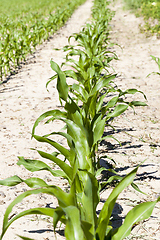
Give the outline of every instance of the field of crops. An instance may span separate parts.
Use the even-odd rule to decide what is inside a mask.
[[[136,10],[136,15],[139,16],[143,16],[145,21],[145,23],[141,29],[141,30],[145,32],[156,33],[157,33],[158,38],[160,35],[160,1],[158,0],[124,0],[125,3],[128,8],[131,9]]]
[[[137,107],[147,107],[146,100],[146,95],[139,89],[133,88],[121,89],[116,82],[117,74],[113,73],[111,65],[112,60],[117,60],[117,56],[115,52],[110,49],[114,44],[110,44],[109,35],[110,28],[109,24],[114,14],[108,7],[109,1],[95,0],[92,10],[92,22],[86,24],[79,33],[75,33],[70,36],[68,40],[69,44],[63,47],[63,51],[66,52],[65,60],[60,67],[55,61],[51,60],[50,63],[54,74],[49,80],[46,85],[47,87],[56,80],[56,87],[60,102],[61,108],[50,109],[46,112],[42,113],[35,122],[32,129],[32,137],[39,143],[44,143],[50,147],[47,150],[40,148],[36,150],[41,160],[19,157],[18,166],[22,166],[32,173],[46,170],[53,177],[59,177],[67,180],[67,188],[63,189],[41,177],[30,177],[26,179],[15,175],[0,181],[1,185],[13,187],[21,183],[25,183],[30,189],[26,190],[15,198],[6,209],[0,240],[2,240],[11,224],[15,221],[24,216],[36,214],[52,218],[53,227],[54,231],[58,226],[58,223],[66,225],[64,233],[66,240],[122,240],[129,236],[134,226],[138,223],[149,218],[156,205],[160,200],[159,194],[153,201],[138,202],[129,210],[122,224],[115,229],[111,222],[113,209],[120,194],[130,185],[138,193],[143,193],[139,186],[133,182],[139,167],[145,162],[141,160],[131,171],[124,176],[119,174],[114,168],[115,160],[107,156],[108,152],[102,151],[100,155],[99,148],[104,140],[107,144],[110,139],[122,144],[110,133],[113,128],[112,124],[112,120],[120,116],[130,109],[134,109]],[[38,206],[27,209],[14,214],[12,212],[13,208],[29,196],[38,194],[51,196],[57,198],[58,204],[55,208]],[[98,206],[101,201],[101,195],[105,188],[110,188],[112,183],[114,187],[99,211]],[[46,132],[44,136],[40,134],[38,129],[44,127],[43,122],[53,127],[52,132]],[[65,126],[58,132],[53,125],[56,121],[65,123]],[[65,141],[67,145],[54,140],[54,136],[62,137]],[[104,168],[100,162],[105,159],[108,160],[109,169]],[[22,240],[32,240],[30,238],[19,236]],[[70,66],[68,70],[63,70],[63,65]],[[75,45],[70,44],[70,38],[74,39]],[[68,79],[73,80],[73,84],[68,85]],[[101,178],[103,172],[106,172],[106,178]],[[136,100],[137,93],[141,98]],[[39,29],[44,30],[44,26]],[[130,96],[135,96],[133,100]]]
[[[85,0],[61,1],[57,3],[49,1],[34,1],[24,0],[20,2],[15,0],[10,6],[8,1],[2,1],[0,37],[1,39],[0,64],[2,83],[1,113],[2,137],[7,138],[7,143],[2,140],[2,164],[4,154],[16,145],[22,145],[22,140],[30,128],[23,128],[28,122],[34,119],[34,124],[31,131],[32,138],[36,144],[32,142],[32,151],[37,153],[38,158],[31,154],[28,157],[18,152],[17,172],[10,156],[2,167],[6,166],[8,176],[0,175],[0,184],[2,188],[0,192],[2,212],[0,208],[0,216],[3,215],[2,231],[0,233],[0,240],[5,239],[10,229],[14,229],[14,222],[18,222],[23,217],[34,215],[38,221],[43,216],[43,231],[47,223],[47,230],[43,239],[55,239],[46,235],[58,230],[62,223],[65,240],[107,240],[144,239],[140,233],[138,237],[134,237],[134,231],[137,225],[144,229],[151,215],[155,225],[160,223],[160,221],[152,215],[153,210],[159,211],[160,195],[158,186],[157,190],[149,185],[159,181],[158,170],[149,172],[144,170],[146,166],[159,167],[159,162],[155,158],[159,157],[158,153],[154,154],[159,146],[158,142],[148,130],[149,121],[152,122],[152,131],[157,133],[160,128],[154,126],[158,118],[153,119],[154,115],[146,116],[146,121],[139,125],[140,133],[136,132],[137,125],[134,124],[135,119],[143,118],[141,111],[147,115],[148,105],[147,96],[153,89],[153,85],[147,85],[149,81],[143,83],[146,88],[142,89],[140,73],[144,72],[144,65],[137,63],[143,50],[138,41],[136,47],[135,34],[131,32],[135,25],[135,21],[125,37],[123,32],[130,26],[128,21],[124,26],[123,31],[120,28],[126,18],[131,19],[127,14],[121,13],[118,17],[118,27],[114,34],[121,33],[124,46],[133,44],[134,48],[124,54],[123,58],[127,57],[127,66],[124,61],[119,71],[115,74],[114,65],[118,57],[116,47],[121,45],[111,43],[111,22],[116,14],[110,9],[108,0],[94,0],[89,20],[78,33],[73,32],[68,38],[69,33],[67,32],[68,43],[59,49],[66,56],[61,63],[55,60],[55,52],[62,56],[53,43],[51,57],[47,57],[53,72],[53,76],[42,76],[45,80],[45,84],[49,91],[44,95],[44,89],[40,91],[38,87],[41,81],[37,73],[41,69],[44,73],[44,54],[40,55],[41,61],[38,70],[31,73],[31,68],[27,67],[25,83],[22,74],[18,83],[16,74],[16,82],[9,81],[4,83],[2,79],[15,70],[20,63],[25,60],[28,54],[33,52],[38,44],[49,38],[70,16],[75,8]],[[138,75],[129,75],[133,64],[133,59],[129,65],[129,59],[139,46],[136,60]],[[25,237],[38,231],[27,230],[21,225],[16,225],[23,230],[17,237],[24,240],[32,240],[36,238]],[[119,218],[119,211],[114,214],[115,207],[122,212],[121,199],[125,202],[125,214]],[[160,71],[160,59],[152,55],[152,60],[157,63]],[[121,133],[129,136],[129,140],[119,139]],[[10,135],[9,121],[16,132]],[[151,151],[155,161],[147,162]],[[13,190],[14,199],[7,197],[8,192]],[[155,106],[150,109],[156,116],[158,112]],[[35,227],[35,222],[29,217],[30,224]],[[20,130],[16,129],[15,121],[21,126]],[[121,74],[124,67],[129,74]],[[154,79],[157,92],[159,82]],[[149,150],[143,147],[142,143],[148,144]],[[21,109],[25,110],[25,114],[18,115]],[[149,228],[154,234],[159,228],[159,225],[154,232],[149,224]],[[64,35],[64,29],[55,37]],[[14,142],[15,133],[20,141]],[[38,199],[37,195],[44,201],[42,205]],[[80,20],[80,16],[76,21],[73,17],[73,24]],[[151,99],[155,102],[155,91]],[[65,186],[59,185],[65,179]],[[147,57],[143,56],[146,61],[149,53],[147,47]],[[147,240],[151,234],[147,231]],[[142,173],[136,173],[143,168]],[[138,107],[139,115],[135,112]],[[160,72],[153,72],[157,76]],[[136,138],[135,145],[132,138]],[[125,157],[128,161],[121,161]],[[148,77],[154,74],[149,72]],[[33,102],[33,97],[38,98]],[[14,91],[14,97],[10,98]],[[39,117],[35,121],[35,115]],[[106,189],[107,195],[103,195]],[[48,224],[52,226],[50,231]],[[31,79],[32,74],[36,77]],[[51,87],[51,94],[48,95]],[[149,136],[149,140],[144,138]],[[151,179],[156,182],[151,183]],[[35,198],[33,203],[31,198]],[[82,11],[86,8],[83,6]],[[120,224],[116,223],[121,220]],[[146,151],[147,161],[145,156]]]
[[[34,51],[36,46],[41,43],[45,40],[49,38],[55,31],[63,25],[71,15],[77,6],[86,1],[84,0],[73,1],[67,0],[54,1],[50,0],[44,0],[40,1],[36,0],[12,0],[14,1],[6,0],[0,0],[0,65],[0,77],[1,81],[9,74],[14,71],[21,62],[26,60],[26,56]]]

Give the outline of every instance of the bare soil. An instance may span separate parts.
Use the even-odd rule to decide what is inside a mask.
[[[143,22],[143,18],[136,18],[130,11],[123,10],[123,4],[119,1],[112,1],[111,7],[116,13],[111,23],[111,41],[119,44],[121,48],[116,45],[112,48],[117,54],[120,60],[111,62],[117,74],[116,84],[124,90],[130,88],[135,88],[144,92],[147,97],[147,107],[136,107],[136,113],[131,109],[127,110],[126,113],[114,120],[113,125],[117,131],[113,132],[114,136],[121,142],[121,147],[116,141],[112,140],[103,144],[100,150],[106,151],[107,155],[115,160],[117,164],[116,167],[120,175],[125,174],[138,164],[146,159],[139,169],[135,182],[147,195],[140,194],[130,187],[121,193],[119,197],[113,213],[113,222],[115,226],[121,225],[125,215],[130,209],[138,203],[145,201],[155,200],[160,194],[160,103],[160,76],[151,74],[148,78],[148,74],[154,71],[158,71],[158,67],[155,62],[151,59],[150,55],[160,56],[160,41],[154,36],[147,37],[139,32],[139,24]],[[63,61],[64,53],[61,51],[55,51],[54,48],[61,48],[67,44],[68,38],[73,32],[79,32],[81,28],[90,17],[92,2],[91,0],[87,0],[86,3],[79,7],[64,27],[54,35],[51,39],[40,46],[37,50],[34,55],[30,56],[26,64],[20,69],[16,75],[10,77],[9,81],[0,86],[0,141],[1,157],[0,180],[13,175],[17,175],[24,179],[33,176],[37,176],[45,179],[46,181],[64,188],[66,187],[65,181],[54,178],[46,172],[41,172],[32,174],[22,167],[17,166],[17,156],[22,156],[32,159],[40,159],[37,153],[29,148],[36,148],[46,150],[50,150],[47,145],[42,145],[31,139],[31,135],[32,127],[36,119],[44,112],[52,109],[59,108],[59,101],[55,86],[52,82],[48,93],[45,86],[48,79],[54,74],[50,66],[50,60],[52,59],[60,65]],[[52,221],[48,218],[36,216],[26,217],[16,221],[9,229],[3,240],[20,239],[15,235],[18,234],[36,239],[56,239],[52,229]],[[158,203],[149,219],[135,226],[131,235],[128,239],[160,239],[160,203]],[[11,188],[0,186],[0,225],[2,227],[3,215],[10,202],[17,196],[28,189],[24,183]],[[13,214],[32,207],[56,206],[57,200],[42,194],[28,198],[13,209]],[[38,133],[47,133],[61,127],[60,122],[55,122],[53,126],[38,127]],[[64,239],[63,225],[56,234],[58,240]],[[142,94],[137,94],[129,97],[130,100],[144,100]],[[99,206],[100,209],[104,201],[107,197],[110,191],[109,189],[102,194],[102,201]],[[58,143],[63,140],[57,138]]]

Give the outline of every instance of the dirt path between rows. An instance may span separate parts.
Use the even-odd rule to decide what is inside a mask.
[[[114,140],[101,146],[107,153],[111,157],[117,162],[117,170],[121,175],[129,171],[137,164],[146,159],[139,170],[135,183],[139,184],[139,187],[148,194],[147,196],[136,192],[130,187],[120,195],[113,213],[114,224],[118,226],[121,224],[126,213],[137,203],[147,200],[155,200],[160,193],[160,135],[159,133],[160,125],[159,121],[160,117],[160,79],[158,75],[152,75],[147,78],[146,76],[153,71],[157,71],[158,67],[149,55],[160,56],[160,40],[157,40],[155,36],[148,38],[139,32],[138,26],[143,19],[137,18],[128,11],[122,11],[122,4],[118,1],[114,2],[110,7],[117,12],[111,23],[111,40],[117,44],[121,45],[122,49],[117,46],[113,47],[120,59],[111,63],[118,74],[116,80],[117,85],[122,89],[135,88],[142,91],[146,94],[148,101],[148,106],[136,108],[136,114],[130,109],[124,114],[113,122],[116,129],[115,135],[121,142],[123,146],[119,146]],[[13,175],[18,175],[24,179],[30,176],[40,176],[48,182],[52,181],[62,187],[65,187],[65,182],[54,179],[45,172],[35,174],[31,174],[22,167],[17,166],[17,156],[23,156],[26,158],[39,158],[38,153],[29,149],[43,146],[43,150],[48,150],[48,147],[40,144],[31,139],[31,134],[32,127],[37,117],[47,110],[58,108],[59,104],[58,98],[55,87],[52,83],[48,93],[45,88],[46,81],[54,74],[49,63],[51,58],[60,65],[63,61],[64,53],[60,51],[54,51],[53,48],[60,48],[67,44],[67,39],[73,32],[78,32],[89,17],[92,4],[92,0],[87,0],[85,4],[78,8],[64,27],[48,42],[43,44],[29,60],[19,71],[16,75],[11,77],[7,83],[0,86],[0,147],[1,151],[0,164],[0,180]],[[3,240],[18,239],[15,233],[38,239],[55,239],[50,219],[35,216],[21,219],[14,223],[6,234]],[[160,239],[160,204],[157,204],[151,218],[137,226],[133,230],[133,235],[130,239]],[[8,205],[14,198],[28,188],[22,184],[13,188],[0,187],[0,226],[2,225],[3,215]],[[56,201],[49,197],[40,195],[31,197],[13,209],[13,214],[31,207],[37,207],[37,201],[39,207],[50,206],[55,206]],[[39,132],[49,132],[54,130],[49,125],[44,129],[39,129]],[[60,229],[57,235],[57,240],[64,239],[63,230]],[[139,100],[143,100],[142,95],[138,94],[129,99]],[[108,192],[104,192],[102,196],[103,201],[107,198]],[[54,129],[60,128],[59,123],[55,123]],[[56,140],[60,142],[61,138]]]

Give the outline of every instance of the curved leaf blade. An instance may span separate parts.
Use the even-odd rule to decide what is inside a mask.
[[[156,201],[150,202],[145,202],[138,205],[131,210],[127,215],[123,224],[114,235],[112,238],[114,240],[122,240],[130,234],[132,227],[132,226],[140,221],[147,219],[151,216],[153,210],[157,202],[160,201],[160,196]]]
[[[51,66],[52,69],[56,72],[58,76],[57,83],[57,88],[59,95],[59,97],[65,101],[67,101],[68,95],[68,86],[66,82],[66,77],[64,72],[62,71],[61,70],[57,63],[55,63],[55,62],[51,60],[50,62]]]

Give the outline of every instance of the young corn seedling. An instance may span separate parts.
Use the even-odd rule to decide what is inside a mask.
[[[159,70],[159,72],[154,72],[152,73],[156,74],[160,75],[160,58],[156,57],[151,55],[152,59],[155,61],[158,66]]]

